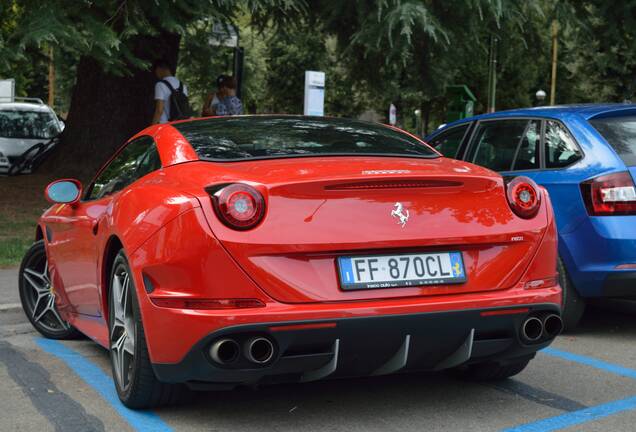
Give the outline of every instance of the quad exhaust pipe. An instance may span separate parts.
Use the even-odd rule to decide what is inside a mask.
[[[549,338],[553,338],[557,336],[562,332],[564,327],[561,317],[555,314],[550,314],[545,317],[543,321],[544,330],[544,334]]]
[[[542,318],[534,316],[529,317],[524,320],[521,327],[521,336],[524,342],[531,343],[536,343],[542,340],[546,340],[551,339],[559,335],[563,329],[563,323],[561,317],[555,314],[549,314]]]
[[[235,341],[229,338],[225,338],[219,340],[212,344],[209,351],[210,353],[210,358],[217,363],[224,365],[230,364],[234,362],[238,359],[240,353],[240,349],[239,344]]]
[[[541,337],[543,333],[543,322],[539,318],[535,317],[528,317],[523,323],[521,329],[521,334],[523,339],[527,342],[533,343],[538,341]]]
[[[246,358],[250,361],[257,364],[264,364],[270,361],[274,355],[274,347],[272,342],[268,338],[262,337],[254,337],[247,340],[244,344],[243,350]]]
[[[209,355],[214,362],[223,365],[229,365],[236,362],[241,355],[250,362],[260,365],[270,362],[274,356],[275,350],[273,342],[268,338],[259,336],[249,338],[241,345],[235,340],[231,338],[223,338],[216,341],[209,347]]]

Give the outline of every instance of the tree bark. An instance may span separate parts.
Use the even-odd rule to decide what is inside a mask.
[[[75,177],[84,180],[89,180],[99,167],[129,138],[150,124],[154,107],[154,86],[156,79],[152,71],[129,66],[128,74],[121,76],[103,69],[99,63],[88,57],[82,57],[77,67],[76,82],[72,95],[70,107],[61,141],[51,156],[40,169],[54,173],[61,177]],[[128,44],[136,56],[151,63],[158,58],[163,58],[176,67],[179,48],[179,36],[174,34],[161,34],[155,37],[140,37],[132,39]]]

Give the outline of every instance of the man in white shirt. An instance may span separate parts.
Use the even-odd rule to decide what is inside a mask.
[[[158,80],[155,86],[154,92],[155,106],[155,110],[153,115],[152,124],[165,123],[169,121],[170,117],[170,98],[173,90],[161,80],[167,81],[175,90],[178,89],[181,84],[179,80],[173,76],[171,68],[167,61],[163,60],[157,60],[153,65],[153,70]],[[185,84],[183,87],[183,92],[187,97],[188,93]]]

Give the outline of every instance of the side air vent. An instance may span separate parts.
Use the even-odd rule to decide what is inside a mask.
[[[394,189],[417,188],[453,187],[458,187],[462,185],[461,182],[446,180],[406,180],[388,180],[368,181],[344,183],[331,185],[325,187],[325,190],[358,190],[381,189]]]

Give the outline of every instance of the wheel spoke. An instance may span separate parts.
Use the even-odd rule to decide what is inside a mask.
[[[124,325],[124,330],[129,337],[133,337],[131,336],[134,335],[135,328],[134,323],[132,319],[132,317],[127,317],[125,322]]]
[[[51,313],[58,322],[60,325],[62,329],[67,330],[70,326],[68,323],[61,318],[54,304],[52,305],[54,306],[50,309]],[[54,303],[54,299],[53,302]]]
[[[33,323],[42,328],[48,331],[65,331],[71,329],[70,324],[63,319],[56,307],[55,300],[55,294],[50,281],[48,262],[49,261],[44,250],[43,256],[37,255],[30,261],[29,266],[24,268],[21,274],[22,282],[26,285],[23,292],[27,295],[28,300],[25,304],[25,311],[30,314]]]
[[[48,297],[46,305],[42,311],[36,316],[34,310],[34,320],[35,322],[39,322],[45,315],[48,312],[54,307],[54,300],[52,296]]]
[[[115,364],[115,370],[121,387],[124,388],[127,383],[127,368],[128,370],[126,359],[126,348],[128,336],[123,332],[114,342],[111,348],[113,352],[113,356]]]
[[[116,275],[113,279],[113,285],[112,289],[114,298],[117,300],[113,302],[114,327],[124,327],[125,319],[125,311],[122,306],[121,300],[124,289],[119,276]]]
[[[118,360],[119,366],[119,372],[121,386],[125,388],[128,382],[127,377],[128,374],[126,360],[126,354],[124,350],[120,349],[118,352],[119,362]]]
[[[48,302],[47,297],[50,295],[47,293],[39,293],[35,302],[35,304],[32,311],[32,315],[35,319],[35,316],[43,299],[47,302]]]
[[[124,313],[124,316],[126,316],[128,312],[128,305],[129,283],[129,276],[127,272],[124,276],[124,279],[122,283],[122,298],[121,303],[122,309]]]
[[[48,264],[48,258],[46,258],[45,263],[44,271],[43,276],[45,279],[45,283],[46,281],[47,285],[51,286],[50,275]]]
[[[126,337],[124,341],[123,350],[132,356],[134,356],[134,350],[135,346],[134,342],[134,338],[128,335],[126,335]]]
[[[25,268],[24,270],[25,274],[28,274],[37,278],[41,280],[42,282],[46,282],[47,278],[46,274],[45,273],[41,273],[29,268]]]
[[[32,273],[27,274],[27,269],[25,269],[25,273],[23,274],[24,278],[35,291],[38,295],[44,292],[48,292],[48,288],[45,283],[40,283],[36,282],[33,278],[33,276],[37,277],[41,277],[37,274],[33,275]]]
[[[123,389],[129,385],[130,377],[129,373],[131,365],[134,360],[135,344],[135,324],[131,305],[133,288],[129,272],[124,268],[120,267],[113,278],[111,288],[112,308],[113,306],[110,332],[111,350],[111,356],[116,377],[119,386]]]

